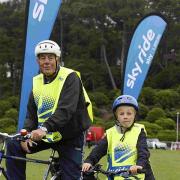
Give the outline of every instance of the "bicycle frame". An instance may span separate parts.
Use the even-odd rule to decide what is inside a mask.
[[[3,143],[2,149],[0,151],[0,177],[2,173],[7,180],[8,178],[8,177],[5,170],[1,165],[2,159],[4,155],[5,145],[5,143]]]

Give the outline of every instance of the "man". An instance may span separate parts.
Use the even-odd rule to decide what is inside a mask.
[[[11,141],[7,143],[7,155],[21,156],[25,157],[26,153],[34,153],[49,148],[53,148],[58,150],[60,157],[60,167],[63,171],[62,178],[63,180],[80,179],[80,168],[82,160],[82,153],[84,141],[84,132],[90,127],[90,119],[87,110],[87,104],[85,100],[82,83],[77,73],[70,69],[66,68],[60,66],[60,59],[61,53],[59,45],[53,41],[47,40],[38,43],[35,49],[35,53],[40,70],[40,74],[33,78],[33,88],[29,98],[27,109],[27,119],[24,128],[31,133],[31,141],[21,142],[22,143]],[[8,159],[6,163],[8,176],[12,180],[25,180],[25,170],[26,162],[18,161]],[[32,141],[37,141],[37,145],[32,144]]]

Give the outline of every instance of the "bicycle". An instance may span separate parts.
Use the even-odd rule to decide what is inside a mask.
[[[58,180],[60,177],[62,172],[61,169],[57,169],[59,168],[58,159],[59,158],[55,156],[56,150],[52,150],[51,154],[48,160],[42,160],[30,158],[26,158],[14,156],[9,156],[5,155],[6,141],[9,140],[24,141],[31,138],[31,134],[26,133],[28,132],[22,131],[21,132],[13,135],[10,135],[6,133],[1,133],[0,131],[0,135],[2,146],[0,150],[0,176],[2,175],[4,176],[6,180],[10,180],[9,179],[5,170],[2,166],[2,162],[3,158],[6,159],[12,159],[20,161],[24,161],[28,162],[44,164],[48,165],[48,166],[44,174],[43,179],[43,180],[47,180],[50,172],[51,174],[51,180]],[[36,144],[35,142],[32,143]]]
[[[98,164],[94,166],[89,170],[85,172],[82,172],[83,180],[97,180],[99,179],[98,174],[99,176],[99,173],[106,175],[108,178],[109,179],[114,179],[114,176],[118,176],[117,175],[121,176],[126,180],[131,180],[128,178],[132,177],[133,177],[133,178],[138,180],[137,176],[130,173],[129,169],[121,169],[114,171],[106,170],[102,169],[102,165],[100,164]],[[144,169],[138,169],[137,173],[142,174],[140,173],[144,173],[147,171]]]

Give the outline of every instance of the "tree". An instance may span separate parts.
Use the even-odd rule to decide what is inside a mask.
[[[154,63],[153,69],[161,69],[161,70],[168,67],[168,65],[173,63],[173,61],[169,61],[169,59],[165,57],[170,54],[171,50],[173,50],[173,48],[178,55],[179,53],[180,41],[178,37],[179,30],[178,30],[180,26],[180,16],[179,11],[180,5],[178,0],[169,1],[163,0],[157,0],[159,1],[153,0],[147,0],[148,4],[147,9],[147,11],[152,12],[158,12],[162,14],[168,21],[168,28],[164,38],[162,39],[163,43],[161,43],[159,49],[158,54],[156,57],[158,56],[157,60],[159,60]],[[180,64],[180,59],[177,58],[178,64]],[[172,39],[172,34],[174,34],[174,36]]]
[[[177,86],[179,85],[180,73],[179,75],[180,69],[180,67],[175,65],[170,65],[172,66],[169,66],[158,73],[153,77],[151,76],[152,77],[148,79],[146,85],[148,85],[152,87],[152,88],[167,89],[168,89],[172,87]]]
[[[3,75],[0,79],[0,84],[1,84],[0,88],[1,92],[1,96],[3,96],[3,93],[11,91],[10,94],[13,95],[19,93],[20,81],[22,65],[23,45],[23,37],[24,23],[23,24],[25,15],[24,17],[22,14],[25,9],[24,10],[25,1],[15,0],[14,1],[10,1],[7,3],[0,4],[0,16],[3,17],[1,22],[0,20],[0,28],[1,26],[0,33],[1,38],[0,41],[0,68],[2,69]],[[5,95],[9,95],[8,93]]]
[[[111,65],[116,65],[117,61],[120,57],[120,54],[122,46],[122,31],[129,36],[129,30],[131,32],[136,23],[143,14],[143,7],[146,2],[142,0],[128,1],[130,2],[111,0],[112,1],[104,0],[97,1],[91,0],[86,1],[81,0],[71,1],[65,2],[62,6],[61,10],[60,17],[63,21],[63,56],[65,63],[70,59],[81,59],[85,61],[91,61],[93,58],[97,63],[101,63],[101,66],[107,66],[106,74],[109,74],[109,78],[104,82],[111,81],[111,87],[116,88],[116,80],[114,83],[114,74],[111,70]],[[106,65],[102,62],[106,61]],[[105,86],[109,87],[109,84]],[[117,78],[120,79],[121,77]]]

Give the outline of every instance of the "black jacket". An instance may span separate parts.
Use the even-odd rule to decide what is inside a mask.
[[[143,129],[142,129],[140,134],[138,138],[137,145],[137,160],[136,165],[139,165],[143,167],[146,171],[145,180],[153,180],[155,179],[150,165],[149,160],[150,154],[147,145],[146,139],[146,135]],[[85,162],[88,163],[92,164],[93,166],[97,163],[98,163],[101,158],[107,154],[108,143],[106,135],[95,147],[90,154],[86,159]]]
[[[77,136],[87,129],[89,128],[90,124],[90,118],[89,118],[87,110],[84,96],[81,81],[80,79],[75,72],[72,72],[66,79],[59,98],[58,105],[58,106],[54,113],[44,122],[43,126],[45,126],[49,132],[59,131],[62,135],[62,140],[71,139]],[[24,128],[30,131],[37,129],[38,125],[37,108],[34,100],[33,93],[31,92],[27,108],[27,116]],[[48,83],[45,78],[44,80],[46,84],[47,83]],[[54,77],[51,81],[50,83],[56,78]]]

